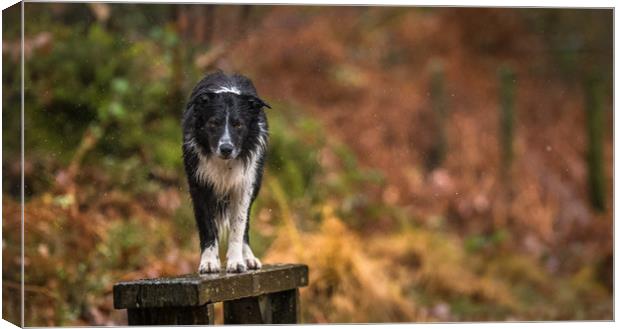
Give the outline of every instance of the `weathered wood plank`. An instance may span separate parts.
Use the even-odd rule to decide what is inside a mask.
[[[180,307],[148,308],[136,308],[128,309],[128,325],[203,325],[214,324],[214,311],[213,304],[208,304],[200,306]]]
[[[148,279],[118,283],[113,287],[114,299],[114,308],[120,309],[170,307],[193,306],[205,305],[205,304],[256,296],[298,288],[308,284],[308,266],[300,264],[270,264],[259,270],[235,274],[224,273],[204,275],[194,274],[168,278]]]

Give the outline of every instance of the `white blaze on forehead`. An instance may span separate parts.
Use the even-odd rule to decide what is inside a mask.
[[[213,90],[214,93],[223,93],[225,92],[234,93],[240,96],[241,92],[236,86],[222,86],[217,89]]]

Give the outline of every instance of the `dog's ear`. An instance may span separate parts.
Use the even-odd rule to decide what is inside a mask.
[[[253,95],[245,95],[246,100],[252,109],[259,110],[263,108],[263,107],[270,108],[271,110],[271,106],[264,101],[258,97]]]
[[[202,122],[202,118],[204,115],[204,111],[201,109],[208,104],[213,102],[217,95],[216,93],[209,92],[206,92],[195,95],[192,100],[188,105],[194,108],[193,112],[194,116],[198,121],[198,122]]]

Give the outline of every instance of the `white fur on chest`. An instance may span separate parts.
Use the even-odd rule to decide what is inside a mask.
[[[253,185],[256,178],[258,162],[257,154],[253,152],[247,164],[240,160],[225,160],[215,157],[211,157],[199,156],[199,163],[196,173],[198,180],[213,187],[213,191],[218,199],[228,198],[227,208],[216,214],[215,222],[218,228],[218,234],[220,240],[229,233],[229,229],[235,232],[243,231],[247,218],[247,211],[250,205],[253,191]]]
[[[201,155],[199,158],[199,163],[196,172],[196,176],[201,183],[211,185],[214,191],[219,198],[227,196],[236,192],[241,192],[246,189],[251,189],[256,173],[256,166],[254,157],[250,160],[247,166],[240,160],[223,160],[213,156],[208,158]]]

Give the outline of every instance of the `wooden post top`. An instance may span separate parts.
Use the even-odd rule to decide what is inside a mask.
[[[268,264],[259,269],[241,273],[191,274],[176,277],[147,279],[116,283],[113,288],[114,306],[117,309],[194,306],[249,297],[298,288],[308,284],[308,266],[301,264]]]

